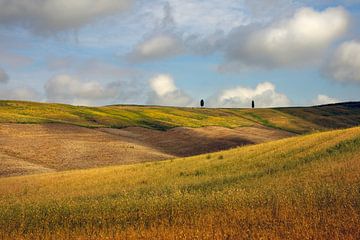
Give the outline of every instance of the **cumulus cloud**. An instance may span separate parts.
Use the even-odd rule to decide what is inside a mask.
[[[344,34],[349,24],[349,17],[347,12],[341,7],[329,8],[319,12],[311,8],[301,8],[296,11],[293,17],[270,25],[266,27],[252,26],[235,30],[230,34],[227,41],[226,58],[231,68],[261,67],[270,68],[274,68],[288,66],[297,66],[310,63],[319,58],[330,45],[335,40]],[[221,70],[227,70],[226,63]]]
[[[182,41],[178,36],[169,34],[160,34],[147,39],[136,46],[132,53],[129,54],[129,59],[132,61],[138,62],[152,60],[163,59],[178,55],[183,51],[183,45]]]
[[[326,96],[328,95],[319,94],[316,99],[313,100],[313,104],[316,105],[324,105],[329,104],[336,103],[340,102],[340,100],[332,97]]]
[[[50,79],[45,85],[45,90],[48,101],[57,102],[68,103],[80,105],[89,105],[100,102],[104,100],[108,100],[116,98],[118,94],[118,86],[115,84],[111,84],[104,86],[99,83],[95,81],[85,82],[80,81],[78,78],[72,76],[66,75],[59,75]]]
[[[52,56],[47,59],[47,66],[49,70],[56,72],[61,72],[66,71],[75,73],[75,75],[79,75],[83,78],[88,78],[97,79],[101,78],[102,80],[107,79],[121,79],[125,82],[125,78],[131,78],[133,80],[141,75],[142,71],[128,67],[122,67],[116,64],[110,62],[95,58],[80,58],[75,55],[67,55],[69,56],[57,57]]]
[[[19,25],[28,28],[37,33],[44,34],[72,29],[76,29],[99,18],[115,14],[128,8],[132,2],[132,0],[100,0],[96,1],[88,0],[78,0],[74,1],[68,0],[30,0],[26,1],[20,0],[0,0],[0,24],[7,25]]]
[[[290,105],[290,101],[286,95],[281,93],[277,93],[275,85],[269,82],[265,82],[257,85],[255,89],[240,86],[232,89],[228,89],[223,91],[215,97],[211,98],[209,102],[212,107],[226,107],[233,108],[246,107],[250,107],[253,99],[257,107],[281,107]]]
[[[3,100],[17,100],[32,101],[36,101],[40,100],[39,93],[35,90],[29,87],[18,87],[20,88],[5,89],[1,89],[0,92],[0,99]]]
[[[135,46],[131,53],[127,54],[130,61],[139,62],[169,58],[180,54],[184,51],[184,45],[182,37],[180,33],[175,31],[177,27],[172,14],[172,9],[169,2],[165,2],[163,9],[164,15],[160,24],[157,25],[148,36],[145,36],[143,40]]]
[[[150,86],[152,91],[149,96],[148,104],[157,105],[175,106],[179,106],[183,107],[192,105],[193,99],[182,91],[177,88],[173,79],[170,75],[162,74],[156,76],[150,80]]]
[[[4,69],[0,68],[0,83],[7,83],[9,81],[9,77],[7,73],[6,73]]]
[[[349,82],[360,83],[360,42],[356,41],[350,41],[342,43],[327,63],[324,69],[325,75],[335,80],[342,82]]]

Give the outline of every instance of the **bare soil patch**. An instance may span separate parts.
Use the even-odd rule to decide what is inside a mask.
[[[38,166],[39,173],[44,168],[54,170],[59,170],[80,169],[122,164],[134,163],[148,161],[155,161],[167,159],[175,157],[144,146],[125,141],[114,135],[91,129],[69,125],[55,124],[41,124],[32,125],[10,124],[2,124],[0,127],[0,139],[1,169],[7,169],[6,172],[2,171],[0,175],[12,175],[19,172],[15,166],[12,170],[10,162],[20,161],[29,163],[33,166]]]
[[[284,138],[294,136],[294,134],[285,131],[269,128],[260,125],[253,127],[245,127],[232,129],[221,127],[186,128],[182,127],[176,128],[166,131],[158,131],[136,127],[131,127],[123,129],[115,129],[103,128],[99,130],[121,137],[125,141],[132,141],[140,143],[162,152],[179,157],[183,157],[190,156],[224,150],[240,146],[251,144],[255,144]]]
[[[272,129],[260,126],[231,129],[221,127],[189,128],[175,128],[168,131],[160,131],[136,127],[121,129],[112,129],[108,128],[94,129],[62,124],[0,124],[0,176],[21,175],[66,170],[92,168],[105,166],[164,160],[179,157],[189,156],[223,150],[239,146],[264,142],[292,136],[292,134],[284,131]]]

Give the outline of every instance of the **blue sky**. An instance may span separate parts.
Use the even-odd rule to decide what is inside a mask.
[[[248,107],[253,98],[259,107],[289,106],[324,104],[335,102],[360,100],[360,31],[358,27],[360,16],[360,1],[355,0],[341,1],[324,0],[320,1],[271,0],[265,1],[237,0],[152,0],[102,0],[95,3],[89,0],[74,1],[62,0],[0,0],[0,99],[13,99],[68,103],[78,105],[135,104],[150,104],[184,106],[196,106],[202,97],[210,107]]]

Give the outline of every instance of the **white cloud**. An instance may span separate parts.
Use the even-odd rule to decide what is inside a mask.
[[[152,91],[149,96],[148,102],[149,104],[158,105],[175,106],[179,106],[183,107],[192,105],[193,99],[182,91],[177,88],[173,79],[170,75],[161,74],[156,76],[150,80],[150,86]]]
[[[176,91],[177,89],[173,80],[171,76],[169,75],[159,75],[154,78],[150,80],[150,85],[152,90],[159,96],[164,96],[169,93]]]
[[[40,99],[39,96],[38,92],[33,89],[29,87],[18,87],[20,88],[6,89],[1,89],[0,92],[0,99],[3,100],[16,100],[33,101],[37,101]]]
[[[116,98],[118,94],[118,86],[110,84],[111,85],[104,86],[97,82],[93,81],[87,82],[83,82],[76,78],[68,75],[59,75],[50,79],[45,85],[45,90],[48,101],[57,102],[68,103],[80,105],[89,105],[97,103],[104,100],[110,100]]]
[[[325,75],[335,80],[342,82],[353,82],[360,83],[360,42],[356,41],[348,41],[350,42],[345,42],[338,48],[330,59],[327,63],[324,69]]]
[[[130,61],[139,62],[163,59],[175,56],[182,53],[184,50],[184,45],[182,37],[180,33],[176,31],[177,26],[174,20],[173,15],[173,10],[169,2],[165,2],[163,8],[163,17],[161,22],[157,24],[148,36],[145,36],[143,41],[136,45],[132,51],[132,52],[128,54],[128,58]]]
[[[76,73],[73,75],[79,75],[83,78],[100,79],[104,80],[105,79],[113,80],[129,78],[137,78],[142,74],[142,70],[135,69],[128,67],[121,67],[119,64],[110,62],[95,58],[80,58],[75,55],[67,55],[69,56],[57,57],[48,57],[47,62],[47,66],[49,70],[56,72],[61,72],[66,71]]]
[[[277,92],[275,85],[269,82],[265,82],[257,85],[255,89],[240,86],[232,89],[228,89],[223,91],[218,95],[210,99],[209,104],[213,107],[229,107],[233,108],[246,107],[250,107],[252,101],[254,99],[256,107],[281,107],[290,105],[290,101],[286,95]]]
[[[131,0],[98,0],[96,1],[88,0],[29,0],[25,1],[21,0],[0,0],[0,24],[7,25],[20,25],[30,29],[37,33],[44,34],[72,29],[76,29],[93,21],[101,17],[115,14],[128,8],[132,2]]]
[[[151,4],[151,11],[154,16],[155,27],[147,33],[142,41],[136,45],[128,57],[132,62],[139,62],[164,59],[187,53],[203,55],[213,53],[222,48],[222,42],[227,34],[233,27],[246,24],[243,10],[237,1],[225,1],[213,0],[202,2],[191,0],[168,0],[166,1],[158,1],[158,4]],[[159,6],[163,6],[162,9],[163,14],[160,14]],[[148,4],[144,3],[145,7]]]
[[[267,27],[260,28],[255,26],[244,28],[240,28],[229,35],[228,40],[226,54],[227,59],[230,65],[235,65],[239,68],[249,67],[262,67],[271,68],[289,66],[297,66],[312,63],[319,58],[330,45],[335,40],[344,34],[348,26],[349,20],[348,13],[341,7],[335,7],[319,12],[311,8],[301,8],[296,11],[293,17],[273,24]],[[224,67],[226,71],[226,64]]]
[[[341,101],[339,100],[338,99],[327,96],[328,95],[319,94],[316,99],[313,100],[313,104],[316,105],[324,105],[328,104],[337,103]]]
[[[164,34],[160,34],[147,39],[143,42],[136,46],[133,52],[129,54],[129,59],[136,62],[140,61],[138,62],[150,60],[162,59],[178,55],[183,51],[183,45],[182,40],[178,37],[174,35]]]
[[[0,83],[7,83],[9,81],[9,77],[7,73],[6,73],[4,69],[0,68]]]

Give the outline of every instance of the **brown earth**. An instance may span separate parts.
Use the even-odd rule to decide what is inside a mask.
[[[92,129],[75,126],[59,124],[36,124],[32,125],[12,124],[0,124],[0,176],[21,175],[66,170],[87,168],[161,160],[194,155],[222,150],[244,145],[264,142],[292,136],[293,134],[279,130],[267,128],[262,126],[231,129],[219,127],[208,127],[195,129],[187,128],[175,128],[165,132],[137,127],[121,129],[111,129],[107,128],[97,129]]]
[[[167,154],[183,157],[218,151],[224,150],[240,146],[265,142],[293,136],[294,134],[285,131],[267,128],[260,125],[255,127],[245,127],[232,129],[221,127],[186,128],[180,127],[165,131],[155,131],[150,129],[146,129],[138,127],[131,127],[124,129],[115,129],[105,128],[99,130],[118,136],[125,141],[135,141]]]

